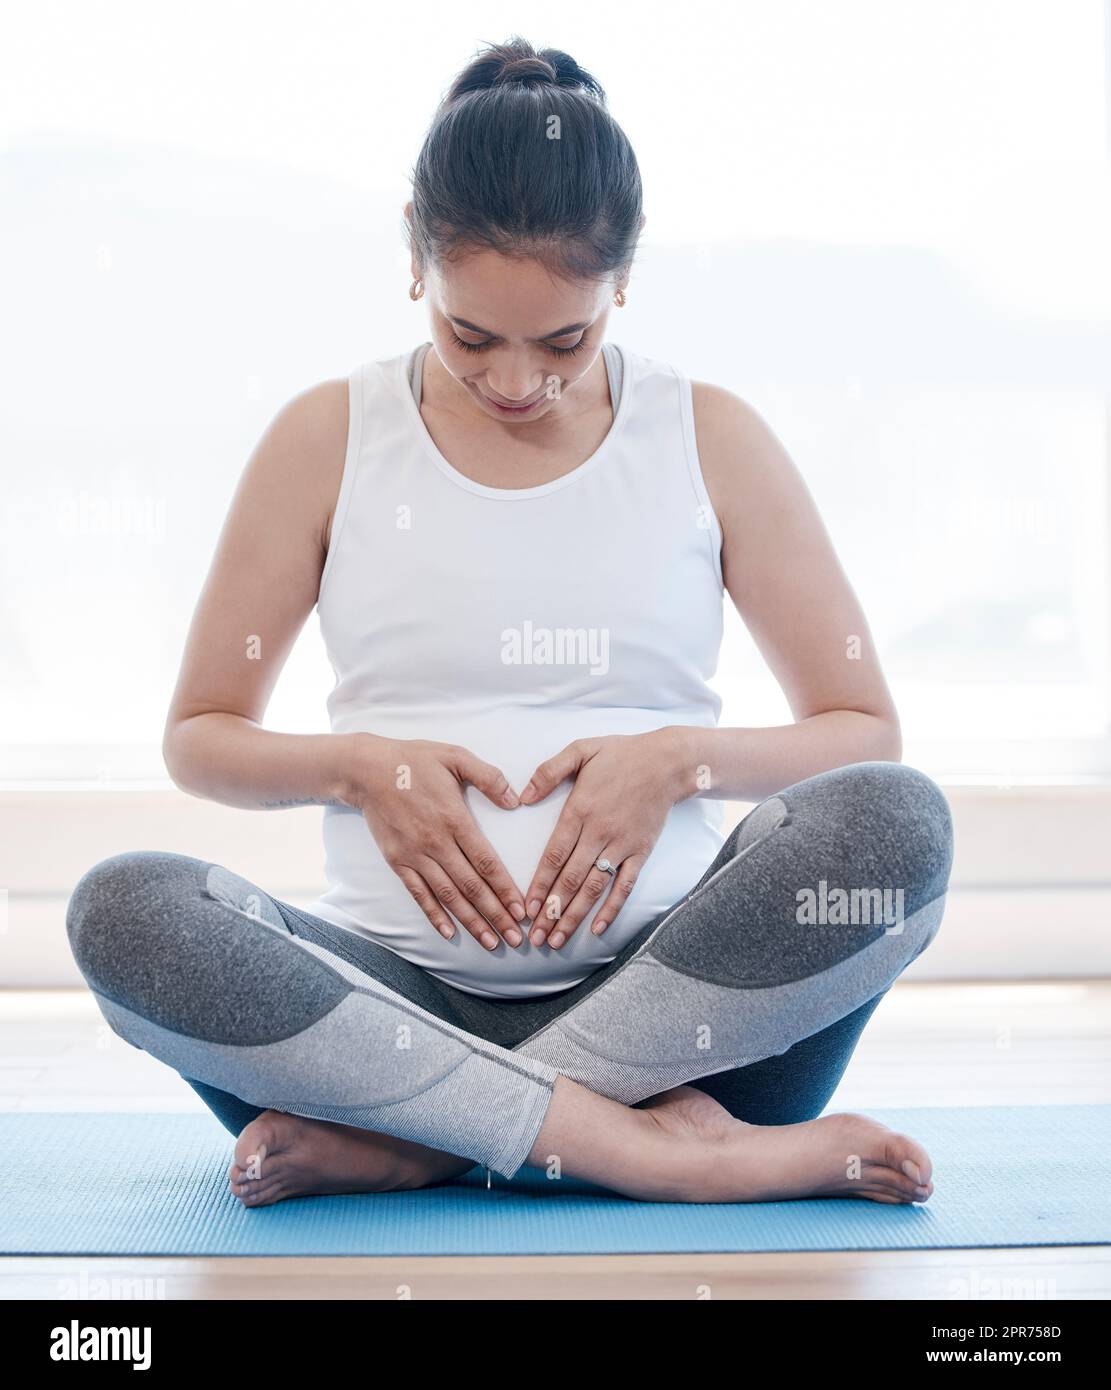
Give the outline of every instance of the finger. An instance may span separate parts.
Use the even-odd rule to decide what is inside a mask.
[[[461,890],[466,898],[488,923],[512,946],[519,946],[523,940],[523,935],[515,920],[494,892],[482,873],[465,854],[456,842],[439,853],[441,866]]]
[[[455,926],[423,876],[410,867],[402,865],[394,869],[409,890],[412,896],[432,925],[445,939],[450,940],[455,936]]]
[[[600,935],[612,924],[625,904],[639,876],[640,871],[646,861],[646,856],[634,855],[622,860],[607,850],[605,857],[618,867],[618,874],[612,878],[612,885],[591,925],[591,932],[596,935]]]
[[[573,854],[557,875],[545,909],[545,916],[552,917],[553,923],[548,932],[548,945],[557,951],[572,937],[577,928],[609,887],[609,875],[594,865],[602,854],[593,850],[601,838],[587,826],[579,838]],[[548,907],[552,902],[559,906],[558,913]]]
[[[508,809],[517,808],[519,800],[501,770],[479,758],[467,749],[460,747],[454,753],[449,765],[462,780],[472,785],[495,804]]]
[[[454,830],[454,837],[462,852],[491,888],[515,922],[520,923],[525,919],[525,895],[521,893],[493,847],[470,817]]]
[[[495,950],[499,943],[499,938],[492,927],[475,907],[454,874],[441,863],[429,859],[421,862],[421,873],[444,908],[487,950]],[[469,881],[478,877],[458,852],[453,856],[449,852],[444,856],[451,859],[454,864],[464,866],[460,877]]]
[[[545,798],[563,781],[576,773],[582,762],[582,750],[576,741],[567,746],[552,758],[540,764],[535,770],[520,799],[523,804],[531,804]]]
[[[589,833],[585,831],[575,852],[556,880],[552,896],[567,904],[548,936],[548,945],[557,951],[569,940],[581,923],[605,894],[610,885],[610,875],[596,866],[596,860],[602,856],[589,853],[586,847],[590,841]]]
[[[544,944],[553,921],[561,914],[562,904],[552,905],[549,901],[550,891],[558,875],[573,854],[581,832],[581,822],[569,803],[564,808],[541,855],[526,897],[526,913],[533,923],[529,936],[530,943],[537,946]]]

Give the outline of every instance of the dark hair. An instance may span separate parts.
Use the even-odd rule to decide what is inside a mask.
[[[536,257],[567,279],[592,281],[626,273],[632,262],[640,229],[643,191],[637,162],[629,141],[606,107],[606,94],[597,80],[563,51],[547,48],[537,52],[519,36],[482,50],[457,77],[438,108],[415,164],[409,238],[418,266],[471,249],[488,248],[506,254]]]

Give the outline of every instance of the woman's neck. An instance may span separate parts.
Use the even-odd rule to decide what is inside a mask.
[[[586,422],[608,411],[608,424],[612,424],[618,403],[612,401],[604,354],[600,349],[589,370],[537,420],[514,423],[493,419],[482,411],[465,388],[443,366],[433,344],[429,346],[423,364],[420,409],[424,417],[442,415],[499,437],[527,438],[538,444],[549,438],[555,443],[569,431],[576,431]]]
[[[481,485],[510,489],[538,486],[551,482],[580,465],[598,449],[613,426],[615,415],[604,358],[602,353],[578,382],[538,420],[511,424],[486,416],[467,391],[446,371],[433,348],[428,349],[424,365],[420,410],[427,431],[444,458],[458,471]]]

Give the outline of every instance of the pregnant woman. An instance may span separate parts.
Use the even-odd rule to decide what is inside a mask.
[[[167,851],[128,851],[95,864],[75,887],[67,918],[74,954],[113,1030],[180,1072],[235,1135],[231,1190],[248,1206],[308,1193],[391,1190],[442,1182],[480,1162],[509,1178],[527,1163],[646,1199],[737,1202],[830,1194],[915,1202],[932,1193],[930,1159],[918,1143],[858,1114],[821,1114],[876,1003],[939,929],[951,858],[949,809],[931,780],[900,765],[899,724],[863,617],[800,475],[762,419],[736,396],[605,340],[613,305],[622,306],[643,217],[638,164],[596,81],[565,54],[515,41],[480,53],[446,95],[419,153],[407,215],[415,299],[428,305],[431,342],[306,391],[280,411],[245,468],[194,618],[165,733],[166,765],[182,789],[241,808],[323,805],[327,892],[303,911],[225,867]],[[720,700],[711,690],[728,592],[790,701],[794,723],[776,728],[717,728]],[[293,642],[315,604],[335,676],[328,735],[287,735],[261,727],[267,703]],[[691,282],[701,315],[735,313],[718,288]],[[730,834],[718,828],[722,799],[758,803]]]

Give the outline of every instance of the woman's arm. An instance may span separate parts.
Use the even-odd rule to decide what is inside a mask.
[[[282,734],[259,727],[268,701],[290,651],[316,601],[346,452],[348,401],[346,381],[325,382],[295,398],[277,415],[254,451],[239,481],[191,625],[165,728],[163,754],[172,779],[187,792],[240,807],[255,808],[346,802],[351,740],[331,735]]]
[[[513,946],[521,944],[522,895],[465,804],[465,784],[471,784],[504,810],[519,804],[503,773],[462,747],[419,740],[395,740],[370,733],[299,735],[263,730],[261,720],[284,663],[318,595],[346,453],[348,405],[347,382],[333,380],[302,394],[280,412],[255,450],[240,480],[194,615],[165,730],[163,749],[168,770],[179,787],[200,796],[248,809],[338,803],[360,811],[385,858],[437,931],[450,940],[455,932],[452,916],[490,951],[496,949],[500,935]]]
[[[617,917],[675,804],[691,796],[757,800],[822,771],[860,761],[897,761],[902,754],[898,718],[864,617],[802,477],[765,422],[740,399],[717,387],[694,385],[695,428],[704,477],[723,532],[722,567],[727,590],[789,702],[796,724],[767,728],[713,728],[672,725],[646,734],[576,740],[537,768],[520,798],[526,805],[543,799],[567,777],[575,783],[525,894],[530,916],[546,911],[530,932],[530,942],[559,949],[603,896],[591,930],[600,934]],[[613,879],[594,865],[599,854],[620,868]]]
[[[675,727],[661,733],[662,756],[673,765],[681,794],[756,800],[821,771],[863,760],[898,761],[902,753],[899,721],[863,611],[841,566],[806,484],[776,436],[755,410],[723,388],[695,382],[693,389],[696,436],[705,481],[723,532],[722,573],[732,601],[785,694],[796,723],[770,728],[719,728]]]

